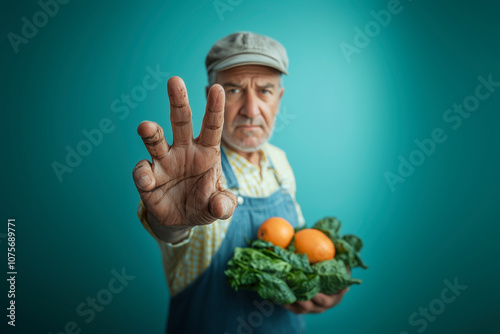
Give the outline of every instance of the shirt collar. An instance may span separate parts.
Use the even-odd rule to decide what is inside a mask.
[[[248,170],[252,170],[259,169],[258,167],[252,164],[245,158],[236,152],[225,145],[221,143],[221,147],[223,147],[229,159],[237,162],[241,166]],[[260,157],[261,157],[260,162],[260,169],[265,170],[271,168],[272,170],[272,166],[270,166],[269,160],[266,148],[267,144],[266,142],[259,151]]]

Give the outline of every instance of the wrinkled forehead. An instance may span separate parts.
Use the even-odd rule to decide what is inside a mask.
[[[278,85],[280,80],[281,74],[280,72],[272,68],[266,66],[254,65],[245,65],[228,69],[217,73],[217,82],[223,84],[227,82],[230,82],[241,85],[247,83],[253,83],[259,85],[266,84],[273,84]]]

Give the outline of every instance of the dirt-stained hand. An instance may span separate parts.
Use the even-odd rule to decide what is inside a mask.
[[[137,130],[151,156],[152,161],[144,160],[138,162],[133,171],[133,177],[141,198],[147,210],[149,223],[162,235],[161,227],[168,231],[187,229],[191,226],[209,224],[218,219],[227,219],[232,215],[237,204],[236,196],[228,190],[223,190],[220,150],[220,145],[224,115],[225,94],[223,88],[217,84],[213,85],[208,93],[206,109],[199,138],[193,139],[192,116],[185,85],[181,77],[171,77],[167,84],[170,103],[170,116],[173,134],[173,142],[170,146],[165,139],[163,130],[157,123],[146,121],[141,123]]]

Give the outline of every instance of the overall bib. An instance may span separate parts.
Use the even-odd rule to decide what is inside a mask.
[[[227,268],[227,263],[232,256],[235,247],[247,247],[247,240],[255,239],[260,224],[270,217],[281,217],[289,221],[295,228],[299,225],[295,206],[290,194],[282,185],[275,170],[275,175],[280,185],[280,189],[267,198],[260,198],[239,196],[239,204],[234,213],[220,247],[214,255],[208,268],[198,277],[180,292],[170,299],[169,316],[167,326],[167,333],[172,334],[196,333],[239,334],[304,333],[304,316],[295,314],[274,303],[264,300],[255,291],[240,290],[236,292],[230,286],[224,273]],[[221,162],[225,178],[229,189],[238,195],[239,185],[224,150],[221,148]]]

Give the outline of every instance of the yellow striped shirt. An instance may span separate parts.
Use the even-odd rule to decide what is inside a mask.
[[[141,201],[138,210],[138,215],[144,227],[157,241],[161,250],[164,269],[168,285],[172,296],[179,292],[198,277],[210,264],[212,258],[215,254],[223,240],[231,219],[223,220],[218,220],[209,225],[197,226],[190,230],[188,238],[176,244],[167,243],[159,239],[151,229],[146,220],[146,211]],[[266,142],[261,151],[260,169],[235,152],[227,148],[223,147],[226,153],[239,185],[239,195],[253,197],[267,197],[278,190],[280,186],[269,161],[271,159],[282,186],[289,190],[296,207],[299,225],[304,225],[305,221],[300,208],[295,198],[296,188],[295,178],[284,151]],[[223,184],[226,189],[228,184],[223,176]]]

